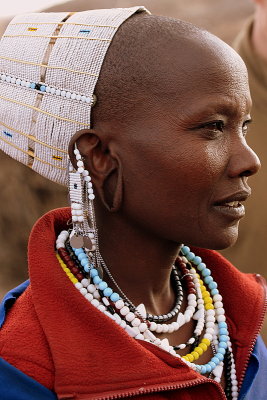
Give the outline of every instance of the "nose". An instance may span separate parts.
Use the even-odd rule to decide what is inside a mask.
[[[260,170],[261,164],[259,158],[255,152],[249,147],[244,138],[243,137],[239,143],[232,147],[232,154],[229,166],[228,172],[230,177],[247,177],[255,174]]]

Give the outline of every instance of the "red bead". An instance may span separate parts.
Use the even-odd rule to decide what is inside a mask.
[[[57,250],[59,255],[62,257],[69,255],[68,254],[68,253],[65,248],[60,248]]]
[[[78,274],[77,272],[76,277],[80,282],[84,277],[83,274],[79,273]]]
[[[73,274],[78,274],[79,272],[79,267],[78,269],[75,265],[74,267],[71,267],[70,269]]]
[[[69,261],[68,264],[68,266],[70,269],[77,266],[75,264],[73,261]]]

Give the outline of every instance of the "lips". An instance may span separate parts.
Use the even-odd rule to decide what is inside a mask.
[[[246,201],[249,196],[250,196],[251,192],[246,190],[247,191],[240,191],[227,196],[215,202],[214,205],[215,210],[224,216],[229,218],[232,219],[238,219],[242,218],[245,214],[245,208],[242,202]]]

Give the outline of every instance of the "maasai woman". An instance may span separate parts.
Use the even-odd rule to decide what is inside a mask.
[[[0,85],[1,147],[8,154],[49,179],[69,187],[70,209],[58,209],[47,214],[35,224],[29,242],[29,280],[8,294],[3,301],[1,312],[0,351],[1,355],[0,384],[1,399],[110,399],[134,397],[140,399],[238,399],[267,398],[266,379],[267,354],[259,335],[266,307],[264,284],[259,276],[242,274],[212,249],[221,249],[233,244],[237,237],[239,220],[244,216],[244,202],[250,194],[247,178],[259,169],[259,159],[245,142],[251,104],[245,66],[239,56],[224,43],[210,34],[182,21],[152,16],[141,6],[127,9],[98,10],[77,13],[31,14],[18,16],[9,25],[0,44],[1,81]]]

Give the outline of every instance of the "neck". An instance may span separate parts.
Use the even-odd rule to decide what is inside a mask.
[[[101,254],[113,277],[121,289],[133,304],[137,305],[141,303],[145,304],[147,311],[153,314],[163,314],[167,312],[172,308],[175,298],[172,287],[170,278],[172,267],[179,252],[181,245],[155,236],[138,227],[127,224],[116,215],[111,214],[106,218],[102,220],[98,217],[99,246]],[[112,287],[117,291],[111,281],[106,277]]]
[[[252,40],[252,44],[256,52],[266,61],[267,61],[267,50],[266,46],[267,38],[267,14],[265,8],[263,8],[263,6],[258,5],[256,9],[255,14],[253,25],[252,35],[251,40]]]

